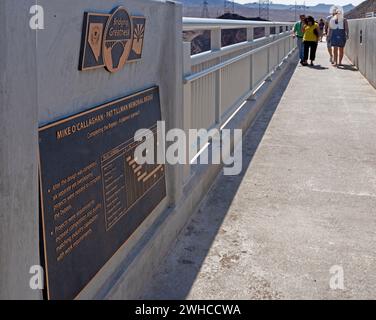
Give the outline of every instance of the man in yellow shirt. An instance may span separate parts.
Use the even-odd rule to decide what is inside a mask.
[[[319,25],[317,24],[312,16],[308,16],[306,19],[305,24],[303,27],[303,32],[304,34],[303,38],[304,46],[304,60],[303,65],[307,65],[308,55],[311,61],[311,66],[314,66],[313,61],[315,60],[319,37],[320,33],[319,32]]]

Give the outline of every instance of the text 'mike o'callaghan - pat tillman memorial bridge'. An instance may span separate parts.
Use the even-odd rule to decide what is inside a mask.
[[[349,20],[349,33],[343,67],[334,68],[330,63],[325,42],[319,42],[315,67],[300,66],[293,30],[294,22],[209,19],[182,17],[182,4],[172,1],[134,0],[37,0],[0,0],[0,120],[0,299],[182,299],[375,298],[376,282],[375,266],[376,188],[376,18]],[[183,34],[191,35],[197,32],[210,33],[210,49],[192,56],[192,43],[183,40]],[[345,281],[340,290],[331,290],[330,278],[333,267],[342,270]],[[234,29],[243,31],[244,40],[224,46],[223,34]]]

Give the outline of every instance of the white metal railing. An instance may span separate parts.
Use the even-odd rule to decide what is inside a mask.
[[[219,29],[224,30],[224,29],[247,28],[261,27],[286,26],[291,26],[295,23],[283,22],[257,21],[243,20],[235,20],[217,19],[197,18],[183,17],[183,31],[204,30],[210,30]]]
[[[183,18],[183,31],[198,31],[209,30],[211,35],[211,46],[210,51],[191,56],[191,42],[184,42],[184,129],[203,129],[219,128],[245,100],[251,96],[254,92],[276,69],[292,52],[295,48],[295,42],[290,34],[294,23],[284,22],[246,21],[214,19]],[[227,29],[246,29],[246,41],[228,46],[222,47],[222,31]],[[264,28],[265,36],[255,40],[254,33],[255,28]],[[271,34],[271,28],[276,28],[276,34]]]

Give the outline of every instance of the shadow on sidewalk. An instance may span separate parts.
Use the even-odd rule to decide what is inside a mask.
[[[307,67],[312,68],[310,69],[322,70],[326,70],[330,68],[319,65],[316,65],[312,66],[308,65]]]
[[[337,69],[343,70],[354,71],[359,71],[357,67],[353,65],[349,64],[341,64],[343,65],[339,65],[338,64]]]
[[[154,276],[150,285],[146,287],[142,299],[176,299],[181,300],[186,299],[201,270],[202,266],[227,214],[236,194],[249,167],[263,137],[286,89],[296,69],[295,62],[294,65],[286,69],[287,72],[264,108],[261,112],[253,125],[244,133],[243,146],[243,171],[237,176],[225,176],[222,174],[218,177],[207,197],[201,205],[199,211],[193,215],[191,220],[179,235],[176,245],[171,250],[161,267],[160,271]],[[210,274],[205,280],[210,281]],[[217,263],[222,263],[223,258]]]

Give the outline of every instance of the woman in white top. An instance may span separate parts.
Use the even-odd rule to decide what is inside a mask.
[[[329,33],[328,37],[330,38],[331,45],[334,49],[333,56],[334,54],[333,65],[335,66],[339,65],[340,66],[342,65],[342,61],[344,54],[344,48],[346,44],[346,40],[348,39],[348,33],[349,29],[347,19],[344,18],[343,8],[337,6],[335,14],[330,20],[329,23]]]

